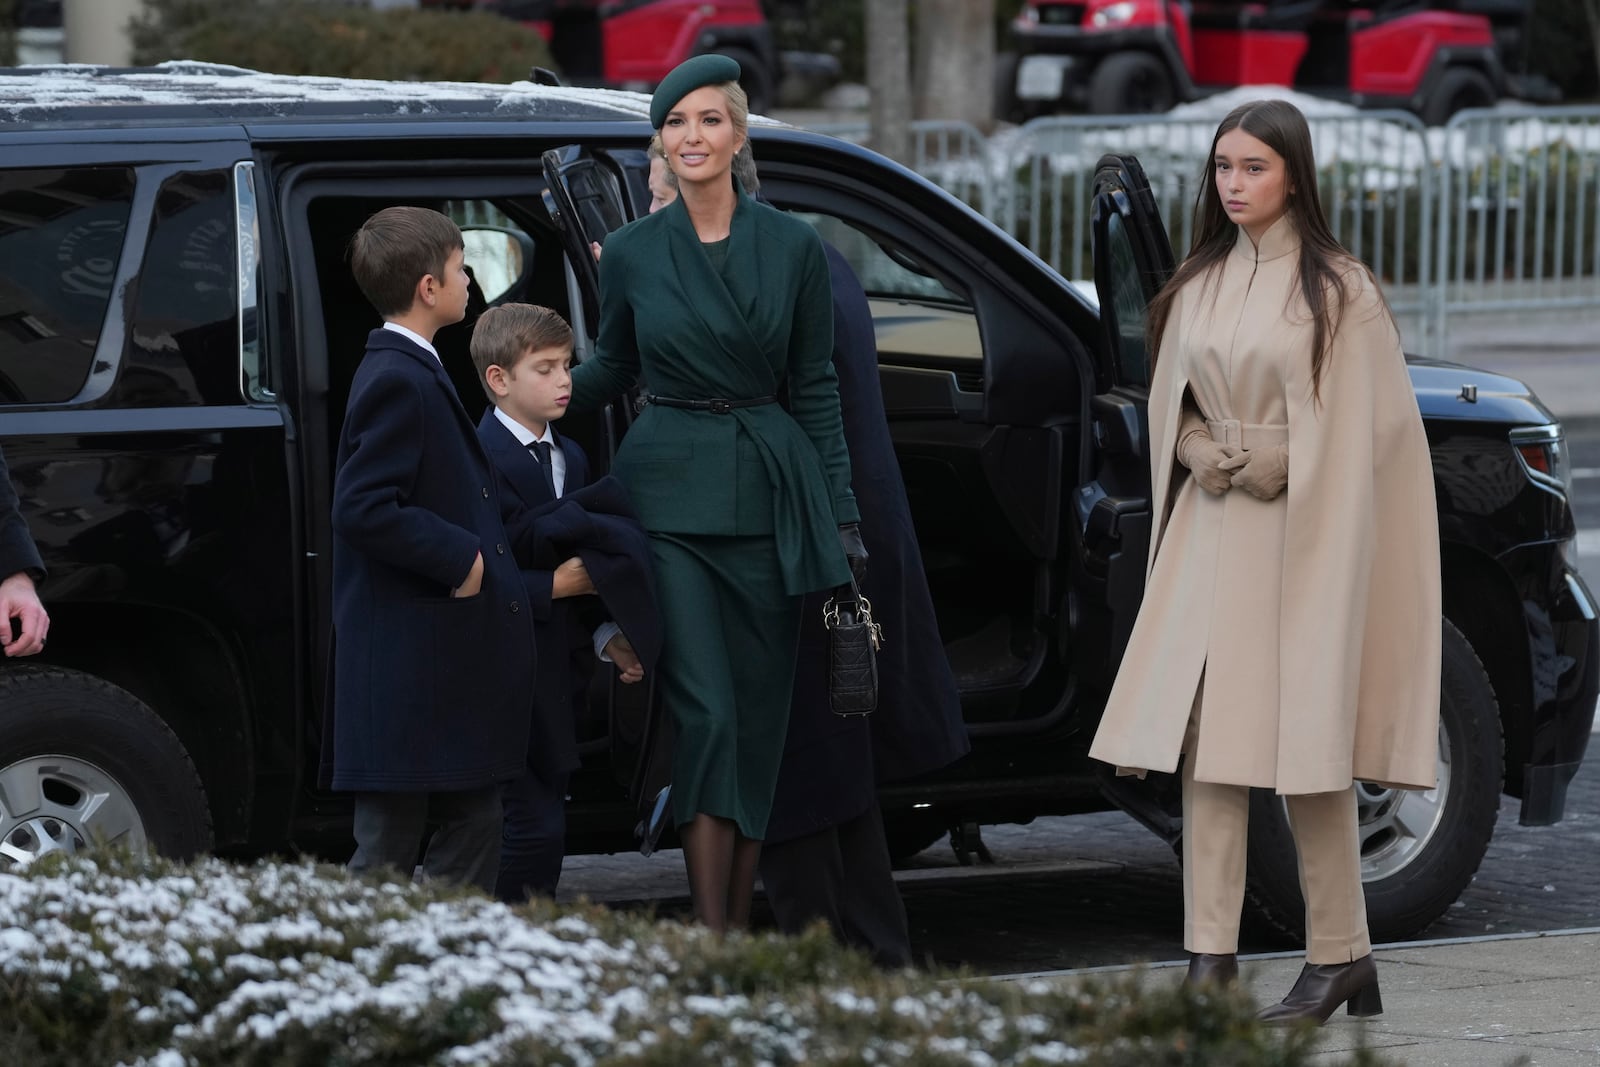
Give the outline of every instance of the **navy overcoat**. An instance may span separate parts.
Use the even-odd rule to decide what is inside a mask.
[[[28,572],[36,582],[46,576],[42,561],[20,510],[18,497],[11,483],[4,457],[0,452],[0,581],[20,572]]]
[[[910,510],[884,412],[873,323],[866,295],[847,260],[832,245],[826,248],[834,305],[834,366],[837,376],[854,493],[861,513],[861,532],[870,557],[863,589],[885,634],[885,644],[878,654],[879,698],[877,709],[868,716],[845,718],[832,713],[828,705],[828,640],[822,621],[823,593],[806,597],[790,722],[767,841],[776,843],[813,833],[859,816],[871,806],[877,783],[905,779],[943,767],[970,750],[955,681],[939,634]]]
[[[332,510],[334,641],[330,714],[325,714],[321,778],[334,789],[365,791],[446,791],[485,788],[520,774],[525,763],[535,664],[528,594],[504,533],[494,473],[469,418],[438,359],[399,333],[373,330],[352,387],[338,447]],[[474,597],[450,598],[450,590],[464,582],[479,551],[485,560],[482,590]]]
[[[552,599],[553,570],[547,566],[523,566],[522,575],[530,605],[539,670],[535,682],[527,762],[544,781],[554,781],[579,765],[576,743],[576,719],[587,693],[588,669],[592,668],[593,656],[588,631],[577,609],[577,598]],[[519,515],[556,500],[536,459],[489,407],[480,420],[476,431],[495,469],[503,520],[509,527]],[[571,493],[584,486],[588,478],[588,459],[581,446],[559,433],[553,434],[565,459],[564,492]]]

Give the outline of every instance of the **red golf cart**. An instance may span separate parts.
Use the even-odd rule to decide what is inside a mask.
[[[1024,117],[1068,109],[1100,114],[1157,112],[1215,91],[1251,84],[1273,84],[1344,99],[1363,107],[1397,107],[1412,110],[1430,124],[1440,124],[1462,108],[1492,105],[1499,98],[1552,99],[1555,88],[1542,79],[1519,75],[1521,39],[1531,4],[1526,0],[1031,0],[1010,26],[1014,52],[1002,57],[997,87],[1004,117]]]
[[[546,38],[565,83],[650,91],[675,65],[695,54],[713,52],[729,55],[742,65],[742,82],[755,112],[770,110],[778,85],[779,65],[771,30],[758,0],[420,0],[424,7],[469,8],[494,12],[532,25]]]

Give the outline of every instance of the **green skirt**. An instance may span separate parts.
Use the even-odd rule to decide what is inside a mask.
[[[702,813],[733,820],[743,836],[759,840],[765,836],[785,742],[793,685],[802,598],[786,595],[774,538],[651,533],[665,643],[656,674],[663,709],[672,715],[676,729],[671,796],[675,822],[680,826]]]

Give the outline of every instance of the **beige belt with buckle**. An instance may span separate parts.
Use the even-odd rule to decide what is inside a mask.
[[[1245,424],[1235,419],[1223,420],[1207,420],[1206,425],[1212,439],[1216,444],[1228,445],[1248,451],[1288,443],[1288,425]]]

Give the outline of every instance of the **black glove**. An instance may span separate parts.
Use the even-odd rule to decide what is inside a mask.
[[[859,587],[865,576],[868,553],[862,540],[858,522],[839,526],[840,542],[854,580]]]

